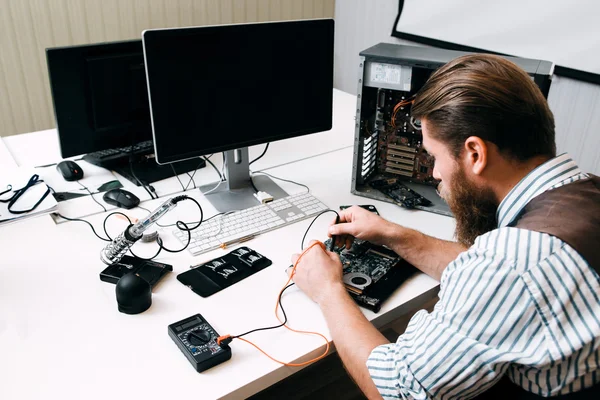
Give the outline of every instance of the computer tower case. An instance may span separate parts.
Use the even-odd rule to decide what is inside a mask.
[[[420,121],[412,118],[410,104],[399,107],[402,102],[417,93],[435,70],[456,57],[470,53],[432,48],[380,43],[359,53],[357,103],[351,192],[357,195],[451,216],[449,208],[436,192],[437,181],[432,178],[433,160],[421,146],[422,140]],[[506,56],[526,71],[547,98],[554,66],[552,62]]]

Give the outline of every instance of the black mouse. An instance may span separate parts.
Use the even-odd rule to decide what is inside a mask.
[[[113,189],[104,193],[103,200],[108,204],[116,206],[120,208],[129,209],[136,207],[140,203],[140,199],[132,193],[123,189]]]
[[[83,178],[83,171],[79,165],[73,161],[69,160],[65,160],[57,164],[57,169],[61,174],[66,181],[75,181],[79,180]]]

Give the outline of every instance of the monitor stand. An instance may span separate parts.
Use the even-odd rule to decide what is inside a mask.
[[[211,192],[205,195],[208,201],[220,212],[226,212],[245,209],[261,204],[254,195],[255,191],[250,182],[248,148],[237,149],[225,152],[225,173],[226,181],[221,184],[218,188],[212,191],[219,182],[201,186],[200,189],[201,193]],[[253,180],[254,184],[259,191],[268,192],[275,200],[289,195],[266,175],[254,175]]]

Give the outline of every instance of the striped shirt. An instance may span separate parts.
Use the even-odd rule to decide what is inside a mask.
[[[600,381],[600,277],[574,249],[559,239],[550,235],[511,227],[516,217],[526,204],[541,193],[587,177],[567,155],[561,155],[541,165],[519,182],[504,199],[497,210],[498,228],[477,238],[473,246],[448,265],[441,276],[439,300],[431,314],[422,309],[413,316],[405,332],[395,343],[379,346],[372,351],[366,364],[373,380],[383,398],[436,399],[469,398],[479,395],[494,385],[505,374],[516,384],[531,392],[544,396],[569,393],[592,386]]]

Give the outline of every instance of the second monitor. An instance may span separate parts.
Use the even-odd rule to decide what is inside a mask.
[[[248,24],[172,29],[147,30],[143,32],[144,53],[156,158],[159,163],[168,163],[218,152],[226,152],[226,186],[210,193],[207,197],[219,211],[248,208],[257,204],[250,180],[247,146],[330,130],[332,125],[334,21],[330,19]],[[274,183],[262,175],[255,183],[258,190],[267,192],[276,198],[287,194]]]

